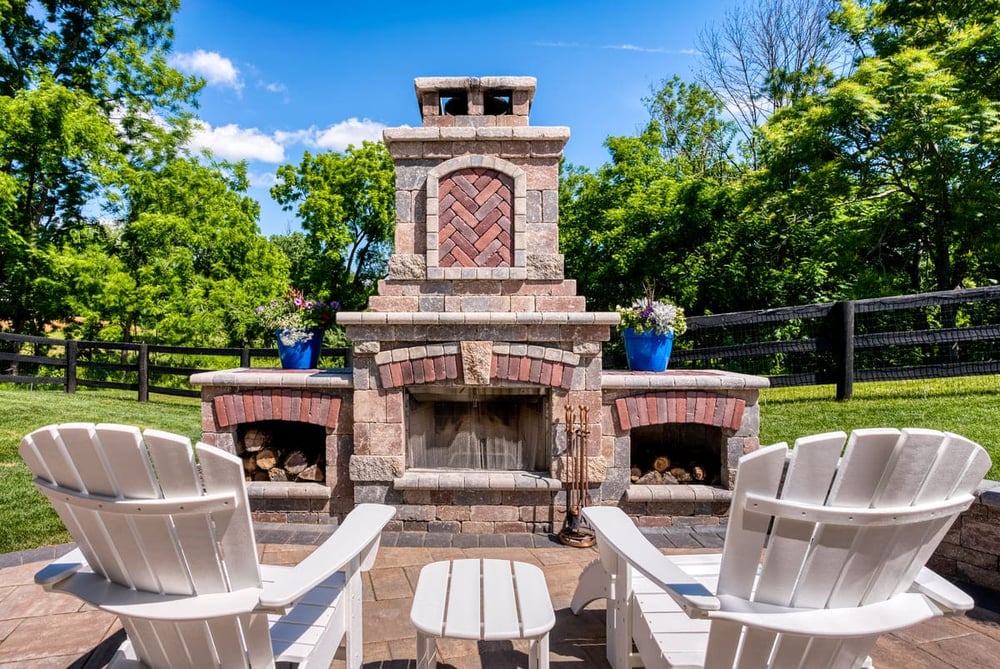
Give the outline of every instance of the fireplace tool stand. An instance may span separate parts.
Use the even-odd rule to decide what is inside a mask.
[[[570,486],[567,492],[567,506],[564,526],[557,536],[563,544],[576,547],[589,547],[594,545],[596,540],[593,530],[585,526],[585,521],[581,514],[582,508],[590,503],[588,470],[586,456],[587,438],[590,432],[587,407],[580,405],[578,415],[571,406],[567,406],[565,423],[566,439],[566,455],[567,471],[570,475]]]

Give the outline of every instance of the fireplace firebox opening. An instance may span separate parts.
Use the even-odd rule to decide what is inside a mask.
[[[528,388],[484,388],[461,386],[410,389],[407,404],[407,467],[415,469],[434,469],[541,472],[549,469],[551,447],[548,427],[551,423],[548,396],[544,389]]]
[[[715,426],[689,423],[663,423],[633,428],[630,432],[630,479],[635,484],[694,484],[719,485],[721,481],[721,450],[725,441],[721,428]]]

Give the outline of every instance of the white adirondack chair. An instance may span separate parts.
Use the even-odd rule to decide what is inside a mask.
[[[392,507],[364,503],[353,510],[329,539],[295,567],[278,567],[259,564],[240,459],[220,450],[171,433],[119,425],[79,423],[46,426],[24,437],[19,452],[34,474],[36,487],[47,496],[79,547],[39,571],[34,579],[48,590],[70,594],[119,617],[128,637],[109,667],[274,667],[278,663],[327,669],[345,636],[348,667],[361,667],[362,639],[362,592],[360,572],[372,568],[383,528],[396,511]]]
[[[570,608],[576,613],[596,598],[607,597],[607,652],[612,667],[697,667],[754,669],[768,667],[831,668],[871,666],[869,654],[879,634],[916,624],[934,616],[965,611],[973,606],[972,598],[923,566],[959,513],[971,505],[975,489],[991,465],[982,447],[958,435],[928,430],[878,428],[816,435],[799,439],[791,451],[779,443],[741,458],[722,554],[666,556],[654,547],[618,507],[585,507],[583,515],[595,530],[600,558],[583,571]]]

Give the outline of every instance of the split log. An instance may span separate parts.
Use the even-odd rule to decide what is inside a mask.
[[[695,465],[691,467],[691,474],[693,479],[700,482],[705,480],[706,476],[705,470],[699,466]]]
[[[253,481],[269,481],[270,479],[267,471],[262,470],[258,470],[251,477]]]
[[[294,476],[298,475],[307,468],[310,464],[308,459],[302,451],[296,450],[288,454],[285,458],[282,466],[289,475]]]
[[[275,481],[279,482],[288,481],[288,476],[284,469],[277,467],[273,467],[266,471],[270,481]]]
[[[269,470],[277,464],[277,457],[275,453],[272,449],[266,448],[258,452],[255,457],[257,468],[264,470]]]
[[[678,485],[678,480],[669,472],[665,472],[662,476],[662,483],[668,485]]]
[[[266,432],[257,428],[252,428],[247,430],[243,437],[243,447],[246,452],[257,452],[268,446],[270,442],[270,435]]]
[[[670,470],[670,474],[674,476],[679,483],[685,483],[691,481],[692,477],[690,473],[685,469],[681,467],[675,467]]]
[[[661,474],[667,471],[670,467],[671,462],[669,458],[665,456],[659,456],[654,460],[653,465],[654,470]]]
[[[244,470],[248,475],[252,474],[258,470],[255,457],[251,456],[244,456],[243,461]]]
[[[296,480],[314,482],[321,482],[325,480],[325,476],[323,470],[317,465],[312,465],[302,470],[298,475]]]
[[[642,475],[642,470],[638,467],[632,467],[630,471],[630,479],[632,483],[637,482]]]
[[[638,479],[637,483],[643,485],[656,485],[662,483],[662,475],[658,472],[654,470],[651,470]]]

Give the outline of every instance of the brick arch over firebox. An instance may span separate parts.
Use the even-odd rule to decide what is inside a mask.
[[[569,390],[572,386],[573,376],[580,360],[578,355],[555,348],[496,342],[491,344],[490,357],[490,379],[540,385]],[[382,352],[376,355],[375,361],[382,387],[386,389],[446,381],[463,381],[464,375],[461,347],[458,343],[447,343],[434,346],[421,346],[397,349]]]
[[[660,391],[629,396],[615,400],[614,405],[620,428],[624,433],[634,428],[665,423],[692,423],[715,426],[735,433],[740,429],[746,404],[744,399],[697,391]]]
[[[510,269],[526,267],[526,197],[527,179],[524,169],[497,156],[463,155],[444,162],[431,169],[427,174],[426,231],[426,264],[441,274],[435,278],[452,279],[471,278],[465,274],[472,271],[498,272],[497,279],[515,278]],[[478,274],[474,278],[487,278]]]
[[[332,429],[337,428],[341,402],[341,398],[311,393],[307,391],[287,389],[263,389],[217,395],[212,399],[215,418],[215,428],[229,428],[240,424],[274,420],[308,423]]]

